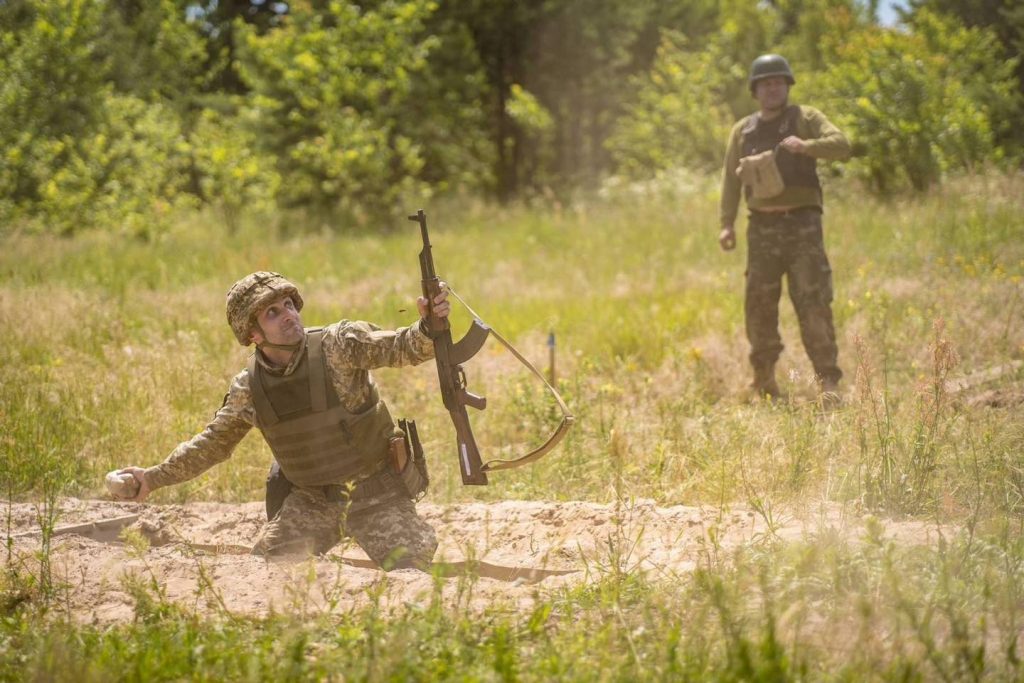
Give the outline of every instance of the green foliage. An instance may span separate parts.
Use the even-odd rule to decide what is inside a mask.
[[[718,19],[721,30],[716,34],[691,40],[680,31],[665,31],[650,71],[633,80],[636,94],[626,106],[606,144],[619,171],[639,179],[671,168],[710,170],[720,168],[729,131],[737,119],[749,113],[754,105],[747,84],[749,63],[758,55],[771,49],[777,29],[777,14],[754,3],[736,1],[722,3]]]
[[[1014,78],[1015,70],[1019,71],[1024,62],[1018,49],[1006,48],[999,43],[996,27],[983,27],[964,28],[954,17],[926,11],[917,11],[909,22],[909,26],[926,41],[929,50],[947,60],[949,78],[962,82],[965,96],[984,112],[997,144],[1022,139],[1020,128],[1016,123],[1024,111],[1024,92]],[[1020,151],[1009,147],[996,147],[994,158],[1006,154],[1021,159]],[[1020,27],[1024,33],[1024,20]]]
[[[517,84],[513,84],[510,89],[510,96],[505,105],[506,112],[513,122],[526,131],[540,134],[550,131],[553,125],[553,120],[550,114],[538,101],[534,96]]]
[[[105,4],[103,40],[99,48],[110,64],[110,81],[118,92],[130,93],[149,101],[157,101],[184,109],[193,106],[194,95],[208,81],[206,37],[200,32],[198,22],[188,22],[185,9],[187,5],[179,0],[119,0]]]
[[[778,10],[778,31],[774,51],[785,55],[796,72],[798,84],[802,79],[802,75],[822,71],[836,59],[837,49],[847,41],[851,34],[859,30],[874,30],[874,12],[870,6],[861,0],[781,0],[776,3]]]
[[[921,191],[935,184],[950,170],[971,168],[998,157],[993,134],[993,123],[998,117],[1016,109],[1008,76],[1013,64],[998,59],[991,36],[984,31],[957,27],[947,20],[921,15],[919,19],[928,30],[914,33],[891,30],[860,31],[837,50],[836,60],[814,84],[824,97],[824,106],[865,152],[854,165],[854,172],[863,175],[876,190],[884,193],[908,186]],[[981,89],[988,91],[978,98]]]
[[[87,0],[61,0],[54,3],[25,0],[6,4],[0,12],[0,69],[4,74],[0,87],[0,147],[4,156],[0,171],[0,219],[7,225],[43,199],[42,195],[53,171],[67,165],[75,140],[92,130],[104,96],[105,64],[98,59],[97,48],[102,13],[96,4]]]
[[[438,192],[465,191],[481,193],[493,190],[493,165],[496,154],[488,125],[489,118],[486,103],[491,94],[471,33],[465,24],[454,19],[438,7],[427,20],[426,33],[432,36],[432,44],[427,54],[427,66],[411,81],[411,92],[402,109],[401,125],[404,132],[417,143],[423,164],[418,177]]]
[[[1006,1],[914,0],[899,31],[876,26],[877,1],[835,0],[608,2],[602,0],[504,1],[392,0],[358,5],[341,0],[296,3],[56,0],[12,0],[0,4],[0,148],[0,217],[4,232],[27,228],[65,234],[95,226],[152,237],[183,204],[208,203],[220,211],[229,231],[271,203],[321,217],[320,224],[374,223],[395,209],[443,194],[496,193],[502,200],[538,193],[551,198],[600,182],[610,172],[638,179],[681,167],[701,171],[717,167],[729,125],[755,108],[746,85],[747,67],[756,55],[772,50],[788,56],[798,76],[793,98],[817,106],[847,129],[863,153],[849,168],[880,192],[931,187],[952,170],[1020,159],[1022,106],[1024,9]]]
[[[633,177],[643,177],[672,167],[713,168],[719,164],[728,125],[755,107],[746,91],[746,67],[755,54],[774,50],[788,56],[798,76],[793,98],[821,108],[852,137],[860,153],[850,172],[866,179],[871,188],[883,194],[908,187],[920,191],[940,181],[947,172],[997,161],[1013,151],[1000,148],[997,141],[1008,139],[1021,110],[1021,93],[1013,76],[1019,60],[1007,58],[992,30],[964,28],[945,16],[918,9],[909,24],[910,31],[884,29],[873,24],[871,7],[849,0],[793,0],[766,7],[746,3],[721,8],[721,33],[696,50],[670,33],[663,41],[651,71],[636,81],[636,94],[607,143],[618,169]]]
[[[0,23],[0,67],[6,75],[0,89],[0,140],[5,162],[0,169],[0,217],[8,228],[25,224],[66,235],[81,228],[102,225],[119,232],[137,235],[153,235],[182,198],[186,154],[179,117],[161,102],[150,104],[130,94],[118,93],[107,81],[113,61],[104,52],[104,6],[85,0],[62,0],[53,3],[28,0],[3,8]]]
[[[616,130],[608,140],[607,145],[619,169],[628,176],[642,177],[680,166],[690,168],[709,170],[720,166],[723,144],[735,119],[726,102],[726,92],[735,89],[737,68],[728,68],[731,60],[718,41],[701,51],[688,50],[683,36],[670,34],[663,40],[650,73],[638,81],[636,101],[618,121]]]
[[[180,120],[161,104],[149,104],[135,97],[108,93],[97,111],[100,119],[92,130],[75,140],[65,136],[52,146],[62,154],[62,165],[49,170],[33,213],[47,228],[67,235],[81,228],[102,225],[115,232],[134,236],[151,237],[163,231],[177,208],[192,203],[184,193],[185,171],[188,147],[180,129]]]
[[[200,114],[190,133],[189,139],[193,163],[198,175],[201,195],[205,201],[219,208],[229,232],[235,232],[243,212],[259,212],[271,209],[280,184],[280,179],[273,160],[259,153],[255,135],[241,116],[223,113],[206,108]]]
[[[1011,58],[1015,61],[1016,92],[1018,97],[1024,94],[1024,61],[1020,57],[1024,50],[1024,5],[1016,0],[911,0],[909,4],[908,21],[909,25],[916,28],[920,14],[944,16],[968,28],[983,28],[996,37],[1001,45],[999,63]],[[1024,146],[1024,133],[1019,126],[1012,126],[997,130],[997,142],[1009,152]]]
[[[324,13],[298,3],[279,29],[260,35],[242,24],[235,27],[244,47],[240,52],[240,73],[252,92],[249,112],[261,150],[275,158],[282,182],[277,196],[283,207],[301,207],[315,213],[341,213],[377,217],[388,212],[400,197],[424,196],[428,189],[419,179],[424,163],[419,143],[406,133],[403,126],[413,90],[412,83],[426,68],[426,56],[437,40],[422,35],[423,24],[435,6],[428,0],[404,3],[385,3],[376,9],[364,9],[336,0],[330,1]]]

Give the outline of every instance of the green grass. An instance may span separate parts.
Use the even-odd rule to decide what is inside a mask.
[[[710,547],[702,565],[689,575],[655,581],[633,573],[611,573],[586,585],[559,590],[526,613],[497,604],[479,614],[465,608],[474,589],[472,578],[461,588],[462,600],[442,600],[439,590],[420,603],[385,608],[388,578],[370,589],[374,600],[365,609],[252,620],[227,613],[205,617],[161,600],[156,590],[136,589],[136,622],[104,629],[79,625],[22,608],[9,611],[0,624],[0,675],[3,680],[291,680],[705,680],[734,681],[835,680],[1019,680],[1020,601],[1024,570],[1020,529],[993,529],[988,540],[958,535],[933,548],[905,546],[886,538],[881,523],[869,520],[866,538],[853,540],[829,535],[788,544],[765,541],[727,556]]]
[[[288,618],[204,620],[157,603],[138,606],[138,623],[113,629],[76,628],[32,600],[8,600],[0,630],[0,678],[60,678],[64,661],[84,679],[180,679],[314,678],[341,671],[349,678],[785,680],[1018,679],[1024,512],[1024,435],[1019,408],[978,407],[941,389],[944,380],[1024,358],[1024,177],[965,177],[924,198],[885,202],[859,196],[851,185],[827,188],[826,241],[835,276],[835,309],[846,392],[845,409],[825,415],[809,400],[784,408],[749,402],[742,314],[743,247],[731,255],[717,250],[715,185],[700,181],[685,191],[632,187],[570,206],[501,208],[473,203],[427,207],[438,269],[488,322],[544,367],[548,331],[557,333],[559,384],[578,421],[563,445],[535,466],[494,475],[488,488],[463,488],[458,482],[450,425],[438,398],[433,366],[375,373],[396,414],[417,417],[431,460],[434,502],[511,499],[654,500],[659,504],[748,505],[764,514],[808,511],[821,501],[842,502],[853,514],[911,517],[954,529],[940,547],[899,547],[876,536],[862,545],[824,536],[796,544],[766,542],[666,583],[618,573],[545,601],[534,616],[500,610],[480,616],[437,604],[404,612],[331,615],[305,625]],[[400,206],[387,232],[279,237],[274,220],[252,220],[232,236],[205,214],[189,217],[149,244],[94,234],[66,240],[36,236],[7,236],[0,254],[0,479],[8,499],[52,500],[58,495],[99,496],[104,472],[116,466],[154,464],[209,420],[245,356],[224,322],[223,297],[232,281],[253,269],[278,269],[302,285],[307,325],[360,317],[390,327],[411,323],[418,289],[418,234]],[[489,347],[469,365],[470,386],[490,399],[488,411],[473,416],[478,439],[487,457],[505,456],[501,444],[535,445],[558,421],[551,402],[509,355]],[[156,493],[154,502],[258,500],[270,453],[257,434],[248,436],[231,459],[192,482]],[[807,400],[814,391],[789,302],[784,300],[782,377],[789,392]],[[4,595],[16,596],[33,577],[8,575]],[[1021,385],[1019,370],[976,390]],[[456,329],[469,325],[467,314],[456,314]]]

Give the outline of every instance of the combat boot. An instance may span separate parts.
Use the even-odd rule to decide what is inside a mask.
[[[831,378],[821,378],[819,386],[820,387],[819,400],[821,405],[824,410],[833,410],[839,408],[842,403],[842,399],[839,390],[838,380]]]
[[[776,401],[784,400],[787,396],[780,390],[775,377],[775,367],[773,363],[772,365],[754,366],[754,379],[751,386],[758,396]]]

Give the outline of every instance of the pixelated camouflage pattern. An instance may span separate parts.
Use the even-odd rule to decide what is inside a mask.
[[[416,567],[425,569],[429,566],[438,545],[434,529],[416,513],[415,505],[398,490],[354,503],[328,501],[321,490],[295,487],[285,500],[278,514],[263,527],[252,550],[253,554],[271,556],[294,554],[325,553],[344,538],[352,538],[377,564],[386,569]]]
[[[418,364],[434,357],[433,342],[424,334],[420,323],[393,331],[385,330],[369,322],[344,320],[327,328],[322,343],[322,349],[338,396],[346,409],[355,412],[366,405],[371,395],[375,382],[370,371],[382,367],[402,367]]]
[[[420,323],[388,332],[368,322],[343,320],[325,328],[322,348],[325,355],[329,375],[338,396],[347,409],[355,412],[368,401],[375,383],[370,370],[381,367],[398,367],[417,364],[433,357],[433,343],[423,332]],[[209,424],[196,436],[178,445],[162,463],[146,470],[146,481],[152,490],[192,479],[213,466],[229,458],[235,447],[255,424],[254,409],[247,372],[243,371],[233,378],[223,404]],[[293,362],[288,368],[276,372],[291,372],[298,364]]]
[[[798,318],[802,342],[819,379],[838,381],[843,374],[837,364],[838,353],[831,306],[833,298],[832,271],[824,248],[821,214],[813,209],[789,214],[757,214],[751,217],[748,233],[748,253],[745,300],[746,331],[751,346],[750,361],[757,371],[774,365],[783,349],[778,327],[779,306],[783,275],[787,280],[787,287]]]
[[[286,296],[290,296],[299,312],[303,306],[303,301],[296,286],[278,273],[267,271],[258,271],[244,277],[232,285],[226,297],[226,313],[228,322],[239,343],[247,347],[251,342],[251,331],[255,323],[257,316],[262,309],[273,302]]]

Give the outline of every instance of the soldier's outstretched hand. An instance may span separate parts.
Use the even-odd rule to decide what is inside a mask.
[[[443,280],[440,284],[441,291],[434,297],[432,313],[439,318],[447,318],[450,312],[450,304],[448,301],[448,290],[447,285]],[[421,318],[427,318],[430,312],[428,308],[428,301],[426,297],[420,296],[417,300],[417,305],[419,312]]]
[[[151,490],[145,480],[145,470],[142,468],[131,466],[120,469],[119,473],[131,473],[140,486],[134,498],[127,499],[131,502],[143,502],[151,492]]]

